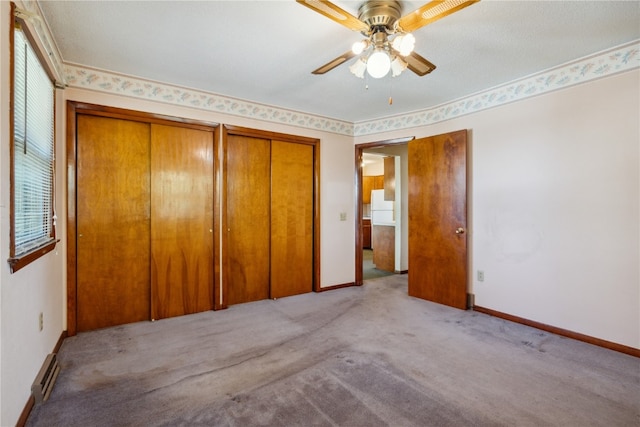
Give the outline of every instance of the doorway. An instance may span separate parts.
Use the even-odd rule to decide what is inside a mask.
[[[365,260],[362,248],[364,238],[363,227],[365,210],[363,206],[363,175],[365,154],[374,153],[399,154],[406,165],[406,174],[400,175],[400,187],[406,188],[405,195],[401,200],[402,208],[399,219],[406,227],[400,231],[402,235],[401,250],[407,250],[400,256],[408,274],[409,295],[463,309],[468,306],[467,227],[467,130],[463,130],[441,135],[418,139],[414,137],[356,145],[356,185],[357,207],[356,248],[356,285],[362,285],[364,281],[363,268]]]
[[[406,163],[402,167],[403,159],[407,160],[407,143],[415,137],[409,137],[355,145],[356,175],[356,198],[357,202],[356,211],[356,285],[362,285],[364,280],[393,274],[406,273],[406,264],[401,261],[404,257],[406,262],[406,241],[402,243],[402,236],[406,234],[406,211],[403,212],[402,205],[406,206],[406,199],[403,203],[402,183],[406,181]],[[393,229],[393,236],[389,239],[390,227],[376,227],[372,226],[371,209],[372,205],[371,198],[372,190],[385,190],[384,174],[387,169],[387,187],[389,187],[390,174],[394,176],[393,187],[398,187],[398,194],[387,195],[387,199],[393,199],[395,204],[393,208],[393,220],[398,222],[399,226]],[[390,265],[378,268],[379,258],[374,261],[373,256],[376,252],[375,247],[381,241],[387,245],[387,251],[393,250],[394,255]],[[380,232],[388,234],[380,240]],[[388,173],[389,166],[393,168],[392,174]],[[389,241],[393,241],[392,248],[389,248]],[[397,229],[398,245],[396,245],[396,231]],[[399,263],[395,262],[397,252]],[[399,164],[396,171],[396,160]]]
[[[363,242],[362,246],[363,256],[363,281],[399,273],[403,270],[402,263],[402,234],[401,230],[403,225],[402,202],[403,193],[401,176],[406,166],[402,166],[401,158],[406,159],[407,144],[398,144],[391,147],[374,148],[364,151],[361,165],[363,185],[362,200]]]

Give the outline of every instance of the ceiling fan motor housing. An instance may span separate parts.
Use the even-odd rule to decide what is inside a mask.
[[[402,16],[402,6],[400,2],[395,0],[370,0],[365,2],[360,6],[358,19],[370,26],[369,34],[377,32],[383,28],[387,33],[394,33],[394,25],[398,19]]]

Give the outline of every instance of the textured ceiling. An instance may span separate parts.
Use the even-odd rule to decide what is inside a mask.
[[[311,75],[311,71],[348,50],[362,36],[292,1],[41,1],[40,5],[65,62],[102,69],[294,110],[352,122],[374,119],[428,108],[640,38],[640,1],[503,1],[485,0],[415,31],[416,51],[438,67],[433,73],[420,78],[407,70],[400,77],[362,80],[352,76],[346,63],[322,76]],[[357,16],[359,2],[335,1],[337,5]],[[403,14],[409,13],[425,2],[405,0]]]

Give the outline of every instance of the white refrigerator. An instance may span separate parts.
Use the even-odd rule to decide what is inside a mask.
[[[384,201],[384,190],[380,189],[381,190],[372,190],[371,199],[371,221],[372,225],[395,225],[394,206],[394,201]]]

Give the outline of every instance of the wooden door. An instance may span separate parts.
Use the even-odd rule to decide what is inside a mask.
[[[213,132],[173,126],[152,124],[151,129],[151,302],[152,320],[194,313],[213,309],[213,190]]]
[[[229,134],[225,148],[226,217],[226,260],[227,304],[235,304],[269,298],[270,256],[270,140]]]
[[[313,284],[313,171],[314,159],[313,146],[309,145],[272,140],[271,145],[271,258],[270,263],[271,269],[270,298],[277,298],[311,292]]]
[[[409,202],[408,213],[409,240],[408,244],[409,260],[409,274],[408,281],[409,295],[462,309],[467,309],[467,281],[466,196],[466,130],[410,141],[408,147]]]
[[[149,144],[150,130],[148,124],[125,120],[85,115],[77,115],[77,198],[76,202],[77,246],[77,331],[83,331],[149,319],[150,314],[149,293],[149,246],[150,224],[149,185]]]

